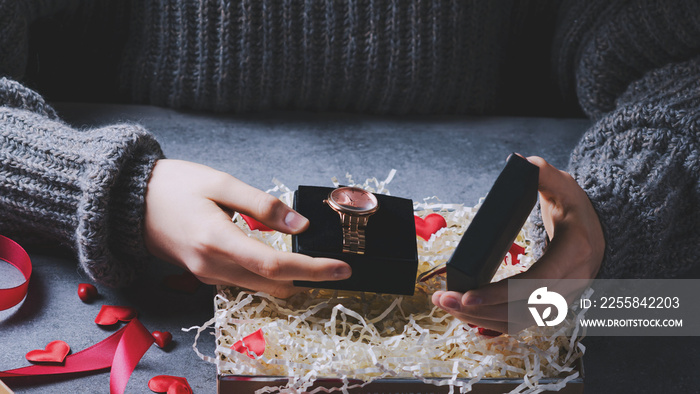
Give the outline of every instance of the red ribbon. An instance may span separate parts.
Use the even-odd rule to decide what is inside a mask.
[[[110,394],[123,393],[131,374],[143,355],[151,346],[154,341],[152,334],[135,318],[125,326],[104,340],[92,346],[77,353],[67,356],[63,365],[36,365],[5,371],[0,371],[0,377],[9,381],[14,378],[25,378],[31,376],[59,376],[76,373],[95,371],[111,368],[110,379]]]
[[[26,297],[30,277],[32,271],[32,267],[30,259],[27,253],[20,245],[8,238],[0,235],[0,258],[15,267],[23,274],[25,281],[21,284],[15,287],[6,289],[0,289],[0,311],[8,309],[20,303]]]
[[[137,319],[133,319],[125,326],[104,340],[86,349],[66,357],[63,365],[36,365],[4,371],[0,371],[0,377],[8,381],[18,378],[25,378],[33,376],[53,376],[57,377],[70,374],[95,371],[111,368],[110,379],[110,393],[115,394],[124,392],[130,376],[145,352],[150,348],[154,341],[153,336]],[[15,287],[7,289],[0,289],[0,310],[8,309],[20,303],[26,296],[32,269],[31,261],[27,253],[20,245],[8,238],[0,235],[0,258],[15,267],[23,274],[25,281],[21,284]]]

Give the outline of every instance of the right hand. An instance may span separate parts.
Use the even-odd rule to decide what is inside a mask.
[[[229,175],[206,166],[190,162],[164,159],[156,162],[147,187],[144,232],[146,247],[156,257],[188,269],[203,283],[231,285],[264,292],[283,299],[303,289],[293,286],[292,280],[324,281],[345,279],[351,276],[351,267],[342,261],[326,258],[314,258],[299,254],[278,251],[249,237],[231,221],[232,214],[237,211],[252,217],[271,228],[284,233],[295,234],[303,232],[309,226],[309,221],[276,198]]]
[[[570,288],[556,290],[571,302],[573,297],[588,286],[590,280],[595,278],[602,262],[605,248],[605,241],[598,215],[585,192],[571,175],[557,169],[540,157],[533,156],[526,159],[539,167],[539,192],[542,217],[546,231],[551,241],[543,256],[526,271],[510,278],[515,279],[542,279],[564,284]],[[518,299],[512,293],[509,299],[508,280],[501,280],[464,293],[445,291],[436,291],[431,298],[433,303],[464,322],[505,333],[523,321],[531,322],[528,314],[521,320],[509,315],[509,303],[520,305],[526,303],[527,299]],[[524,310],[517,307],[510,310]]]

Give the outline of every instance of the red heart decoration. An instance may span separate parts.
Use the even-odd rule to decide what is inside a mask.
[[[252,359],[263,354],[265,350],[266,345],[262,329],[260,329],[245,337],[241,340],[237,342],[230,348],[240,353],[248,355]],[[251,351],[254,354],[250,354]]]
[[[102,305],[101,309],[95,319],[95,323],[99,325],[111,325],[115,324],[120,321],[126,322],[132,320],[137,316],[137,312],[134,308],[128,307],[118,306]]]
[[[525,252],[525,248],[515,243],[513,243],[508,252],[510,256],[510,263],[511,265],[515,265],[520,263],[519,255],[523,255]],[[506,259],[507,260],[508,259],[508,255],[507,254]]]
[[[172,335],[170,332],[166,331],[163,332],[159,331],[155,331],[151,334],[154,338],[155,342],[158,347],[163,348],[170,344],[172,340]]]
[[[159,375],[150,379],[148,383],[149,389],[156,393],[179,394],[192,394],[193,392],[186,378],[167,375]]]
[[[45,362],[62,363],[70,351],[69,345],[63,341],[59,340],[56,340],[49,343],[44,350],[40,349],[29,351],[26,355],[26,359],[31,362]]]
[[[184,271],[183,273],[179,274],[169,275],[164,278],[164,282],[165,286],[173,290],[180,291],[192,294],[197,290],[201,283],[194,274],[188,271]]]
[[[249,216],[243,214],[239,214],[248,225],[251,230],[257,230],[265,232],[268,231],[275,231],[253,218]]]
[[[478,332],[482,335],[490,337],[495,337],[503,335],[501,334],[503,333],[494,330],[488,329],[482,327],[478,327]]]
[[[84,302],[90,302],[96,298],[98,294],[97,288],[94,285],[85,283],[80,283],[78,287],[78,295],[80,299]]]
[[[423,218],[414,215],[416,234],[425,240],[429,240],[432,234],[434,234],[441,229],[447,227],[447,224],[443,216],[437,213],[432,213]]]
[[[502,333],[494,330],[488,329],[471,324],[468,323],[468,326],[472,328],[477,328],[477,331],[482,335],[490,337],[496,337],[502,335]]]

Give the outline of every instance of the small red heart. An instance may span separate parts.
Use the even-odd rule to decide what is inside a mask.
[[[118,306],[102,305],[101,309],[95,319],[95,323],[99,325],[111,325],[115,324],[120,321],[126,322],[132,320],[137,316],[137,312],[134,308],[128,307]]]
[[[490,337],[495,337],[503,335],[501,334],[503,333],[494,330],[488,329],[482,327],[478,327],[478,332],[482,335]]]
[[[93,301],[97,297],[98,293],[97,289],[94,285],[85,283],[80,283],[78,287],[78,296],[82,301],[87,303]]]
[[[148,383],[149,389],[156,393],[179,394],[192,394],[193,392],[186,378],[167,375],[159,375],[150,379]]]
[[[441,229],[447,227],[447,224],[443,216],[437,213],[432,213],[423,218],[414,215],[416,234],[425,240],[429,240],[432,234],[434,234]]]
[[[30,351],[26,355],[26,359],[31,362],[45,362],[62,363],[70,351],[68,344],[60,340],[56,340],[49,343],[43,350],[39,349]]]
[[[265,232],[268,231],[275,231],[253,218],[249,216],[243,214],[239,214],[248,225],[251,230],[257,230]]]
[[[261,328],[253,333],[245,337],[241,340],[237,342],[230,348],[240,353],[247,355],[252,359],[256,358],[252,355],[259,356],[264,353],[266,344],[262,330]],[[249,353],[252,352],[253,354]]]
[[[511,265],[515,265],[520,263],[520,259],[519,256],[524,254],[525,252],[525,248],[515,243],[513,243],[508,252],[510,256],[510,260],[509,261]],[[508,262],[508,256],[507,254],[506,259]]]
[[[154,338],[155,342],[158,347],[163,348],[170,344],[172,340],[172,335],[170,332],[166,331],[163,332],[159,331],[155,331],[151,334]]]
[[[164,282],[165,286],[173,290],[180,291],[192,294],[196,292],[201,283],[194,274],[188,271],[185,271],[180,274],[168,275],[164,278]]]
[[[502,335],[502,333],[494,330],[488,329],[471,324],[468,323],[468,326],[472,328],[477,328],[477,331],[482,335],[490,337],[496,337]]]

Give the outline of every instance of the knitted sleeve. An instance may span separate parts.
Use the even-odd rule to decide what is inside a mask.
[[[94,280],[113,286],[125,285],[134,279],[148,257],[142,235],[145,190],[154,162],[163,156],[158,144],[152,135],[138,125],[120,124],[94,129],[77,130],[58,120],[54,111],[39,95],[16,82],[1,77],[0,85],[0,233],[30,244],[59,243],[71,247],[77,254],[80,266]]]
[[[630,85],[616,100],[616,109],[602,117],[583,137],[571,156],[569,171],[588,194],[600,218],[606,241],[605,257],[599,274],[600,278],[660,278],[677,276],[699,262],[697,248],[700,244],[700,57],[680,63],[671,64],[649,73]]]

